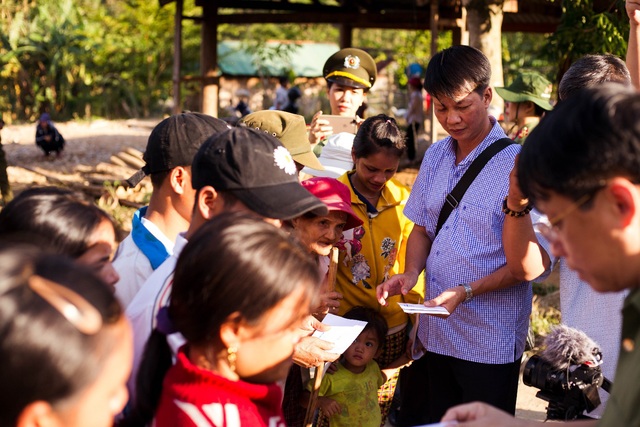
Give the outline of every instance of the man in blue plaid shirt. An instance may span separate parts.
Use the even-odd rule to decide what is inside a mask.
[[[401,425],[439,421],[448,408],[458,404],[477,400],[489,403],[511,413],[515,412],[519,367],[524,348],[531,305],[531,288],[529,283],[518,280],[509,272],[502,242],[502,231],[505,213],[501,206],[509,188],[509,175],[520,146],[513,144],[494,155],[474,180],[436,235],[436,227],[445,199],[480,153],[494,142],[507,137],[499,124],[487,113],[492,97],[490,64],[485,55],[470,46],[453,46],[435,55],[428,65],[424,87],[433,99],[437,119],[450,136],[433,144],[426,153],[404,212],[416,225],[409,238],[405,271],[377,287],[380,304],[385,304],[387,296],[407,293],[415,284],[419,274],[425,270],[425,306],[445,306],[451,314],[448,318],[421,316],[417,336],[427,353],[410,367],[411,375],[401,376],[402,402]],[[526,212],[506,212],[529,220]]]

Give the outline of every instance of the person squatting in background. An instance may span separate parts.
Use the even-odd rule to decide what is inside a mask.
[[[40,117],[36,129],[36,136],[35,141],[37,146],[41,148],[47,157],[51,152],[55,152],[57,156],[60,156],[64,148],[65,142],[64,138],[59,132],[51,120],[49,113],[43,113]]]

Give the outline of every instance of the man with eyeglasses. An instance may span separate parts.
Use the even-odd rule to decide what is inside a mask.
[[[567,263],[563,257],[552,261],[559,274],[560,306],[563,324],[584,332],[598,344],[603,355],[602,372],[608,380],[615,381],[615,373],[620,344],[619,335],[622,321],[620,310],[627,292],[623,291],[604,294],[592,290]],[[560,82],[558,89],[560,103],[587,87],[596,87],[605,82],[612,82],[631,87],[631,77],[624,62],[618,57],[609,54],[585,55],[573,63]],[[508,264],[513,275],[525,279],[538,275],[548,266],[540,263],[542,257],[537,253],[536,242],[531,230],[531,223],[525,218],[505,217],[503,239],[506,250]],[[538,218],[534,210],[531,215],[537,229],[546,240],[545,245],[556,240],[556,227],[562,222],[562,217],[552,218],[550,222],[547,217]],[[522,209],[528,202],[521,192],[514,172],[511,176],[507,207],[516,211]],[[601,404],[590,412],[584,412],[583,417],[600,418],[604,411],[609,395],[606,391],[599,389]],[[586,194],[576,201],[576,207],[588,203],[592,194]]]
[[[615,292],[631,290],[622,307],[621,345],[615,384],[601,420],[574,421],[571,426],[619,427],[640,425],[640,381],[640,260],[640,123],[640,94],[624,86],[607,84],[599,88],[585,90],[564,101],[542,121],[530,136],[519,157],[517,177],[523,192],[535,206],[550,219],[546,233],[551,242],[553,256],[565,258],[569,266],[597,292]],[[483,403],[472,403],[451,408],[443,417],[443,421],[458,420],[459,426],[524,427],[539,425],[534,421],[515,419],[503,412]]]

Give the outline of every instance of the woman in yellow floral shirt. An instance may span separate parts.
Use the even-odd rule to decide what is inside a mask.
[[[366,306],[379,310],[386,320],[389,328],[382,354],[378,359],[381,369],[405,355],[409,317],[400,308],[396,302],[418,302],[422,296],[417,293],[396,297],[386,306],[379,306],[376,297],[376,287],[393,275],[404,270],[406,243],[413,225],[403,214],[404,205],[409,195],[409,190],[393,178],[405,149],[405,137],[394,119],[383,114],[364,120],[355,137],[352,154],[355,169],[338,178],[350,188],[352,207],[358,217],[363,220],[363,225],[346,232],[338,245],[340,253],[336,290],[344,295],[337,314],[342,315],[355,306]],[[397,378],[397,372],[379,389],[379,402],[381,407],[383,426],[389,410]],[[415,286],[416,290],[423,294],[423,286]]]

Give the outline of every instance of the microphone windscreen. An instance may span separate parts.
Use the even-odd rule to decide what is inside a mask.
[[[581,331],[564,325],[558,325],[552,329],[548,336],[544,339],[545,348],[541,353],[541,357],[557,369],[562,370],[566,369],[571,365],[577,365],[589,363],[595,366],[601,364],[601,354],[598,344]]]

